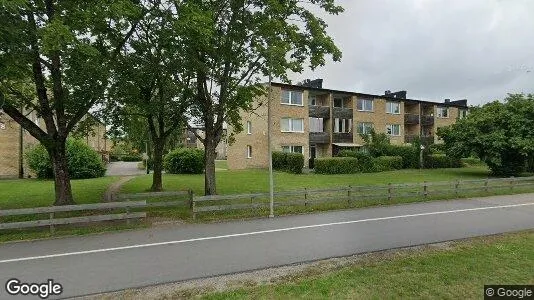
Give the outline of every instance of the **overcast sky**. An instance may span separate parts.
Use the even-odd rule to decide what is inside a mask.
[[[303,74],[289,75],[293,82],[306,78],[324,78],[323,87],[327,88],[381,94],[386,90],[408,90],[408,98],[438,101],[448,98],[455,100],[467,98],[470,104],[478,104],[505,97],[507,93],[534,93],[534,0],[337,0],[346,10],[340,16],[326,16],[325,19],[329,25],[328,31],[343,52],[342,62],[336,63],[328,60],[326,66],[313,71],[306,70]]]

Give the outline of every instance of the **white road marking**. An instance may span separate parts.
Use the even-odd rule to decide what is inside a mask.
[[[443,211],[432,212],[413,214],[373,218],[338,222],[309,225],[292,227],[250,232],[223,235],[188,239],[154,243],[144,244],[89,250],[83,251],[62,253],[46,255],[0,260],[0,263],[6,263],[35,260],[71,256],[115,251],[142,248],[179,244],[202,241],[257,235],[271,233],[290,231],[304,229],[324,227],[359,223],[407,218],[425,216],[458,213],[478,211],[495,209],[520,207],[527,206],[533,206],[534,203],[522,203],[520,204],[516,204],[496,206],[463,209]]]

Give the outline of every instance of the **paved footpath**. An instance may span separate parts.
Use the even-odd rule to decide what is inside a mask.
[[[0,299],[6,299],[5,282],[11,278],[17,278],[25,282],[43,282],[50,278],[62,284],[64,292],[60,297],[71,297],[218,275],[381,250],[529,229],[534,229],[534,194],[511,195],[448,201],[441,201],[283,217],[212,224],[197,224],[163,227],[80,237],[73,237],[49,240],[0,244]]]

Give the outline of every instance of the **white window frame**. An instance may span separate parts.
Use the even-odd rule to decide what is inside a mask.
[[[399,124],[387,124],[386,127],[386,134],[390,136],[400,136],[402,135],[401,130],[401,125]],[[398,134],[395,134],[393,129],[394,127],[398,127]]]
[[[302,118],[281,118],[280,125],[281,132],[288,133],[303,133],[304,131],[304,119]],[[296,120],[300,120],[302,123],[302,129],[301,131],[297,131],[292,128],[294,128],[293,123]],[[283,120],[285,119],[289,120],[289,125],[288,123],[289,129],[287,130],[283,130],[282,125],[282,120]]]
[[[356,129],[358,134],[370,134],[370,133],[374,128],[374,123],[370,122],[359,122]],[[360,129],[360,124],[362,124],[362,131],[358,130]],[[371,126],[366,126],[366,125],[370,125]]]
[[[281,104],[285,105],[296,106],[304,106],[303,99],[303,93],[302,91],[292,90],[285,90],[283,89],[281,93]],[[293,93],[299,93],[300,95],[300,104],[298,104],[292,103],[292,98]],[[284,102],[285,98],[284,97],[284,93],[288,93],[289,97],[288,102]]]
[[[309,117],[309,132],[326,132],[324,130],[324,118]],[[318,131],[316,129],[315,131],[315,126],[312,126],[315,124],[312,124],[312,120],[315,120],[316,118],[316,122],[318,122],[319,127]]]
[[[374,99],[364,98],[358,98],[356,107],[358,111],[363,112],[373,112],[374,110]],[[371,107],[370,109],[366,109],[364,103],[364,101],[368,101],[371,103]],[[362,107],[360,110],[358,107],[358,103],[359,103],[362,102]]]
[[[386,113],[391,114],[400,115],[401,113],[401,107],[400,102],[391,101],[387,101],[386,104]],[[396,112],[392,109],[394,106],[395,104],[398,108],[398,112]]]
[[[253,158],[252,157],[252,147],[251,145],[247,145],[247,159]]]
[[[252,126],[251,121],[247,121],[247,134],[250,135],[252,134]]]
[[[333,129],[334,133],[351,133],[352,131],[353,121],[352,119],[336,118],[334,120],[334,127]]]
[[[449,118],[450,114],[450,112],[449,107],[437,107],[437,114],[438,118]],[[443,116],[443,111],[444,109],[447,113],[447,115],[445,116]]]
[[[466,118],[469,113],[467,109],[460,109],[458,110],[459,112],[459,119],[461,119]]]
[[[298,153],[303,154],[304,148],[303,146],[299,145],[283,145],[282,148],[282,152],[291,153]],[[301,151],[295,151],[295,147],[300,147]],[[286,148],[289,151],[285,151]]]

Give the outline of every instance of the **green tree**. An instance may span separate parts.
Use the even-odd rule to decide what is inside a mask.
[[[239,0],[217,1],[193,0],[175,2],[175,9],[179,14],[177,28],[186,45],[183,53],[187,59],[188,69],[194,70],[194,83],[191,87],[193,97],[189,112],[204,128],[205,136],[196,135],[205,147],[205,195],[216,194],[215,167],[216,147],[223,135],[223,124],[228,123],[236,133],[242,130],[240,110],[252,110],[252,100],[257,96],[265,94],[267,88],[259,83],[269,75],[287,81],[286,71],[301,72],[306,65],[313,69],[325,64],[325,56],[331,55],[336,62],[341,59],[341,52],[326,32],[327,23],[311,11],[321,10],[329,14],[337,14],[343,11],[342,7],[336,5],[333,0],[289,1],[257,0]]]
[[[109,66],[131,35],[144,12],[127,0],[108,1],[102,0],[88,2],[71,0],[57,1],[48,0],[42,1],[0,0],[0,103],[5,113],[16,121],[45,147],[52,163],[55,182],[55,205],[73,204],[65,146],[68,135],[95,104],[102,100],[107,85],[110,70]],[[37,111],[44,123],[44,129],[25,116],[20,108],[22,103],[25,108]],[[33,91],[26,90],[27,83],[31,83]]]
[[[163,157],[166,144],[184,127],[186,122],[184,114],[187,107],[187,87],[192,76],[188,76],[187,71],[184,67],[183,42],[176,27],[177,14],[169,3],[162,1],[146,1],[142,3],[147,13],[139,23],[131,37],[126,44],[125,50],[117,56],[114,78],[110,92],[107,113],[115,127],[121,127],[124,131],[129,133],[130,140],[140,144],[138,136],[150,141],[153,173],[152,191],[162,191],[162,183]]]
[[[473,154],[477,156],[487,164],[495,175],[517,175],[523,171],[527,160],[531,160],[534,156],[534,118],[534,95],[510,94],[503,102],[495,101],[479,107],[472,107],[469,114],[466,118],[458,120],[456,124],[438,129],[438,135],[444,140],[446,153],[450,156],[459,158],[469,156]]]

